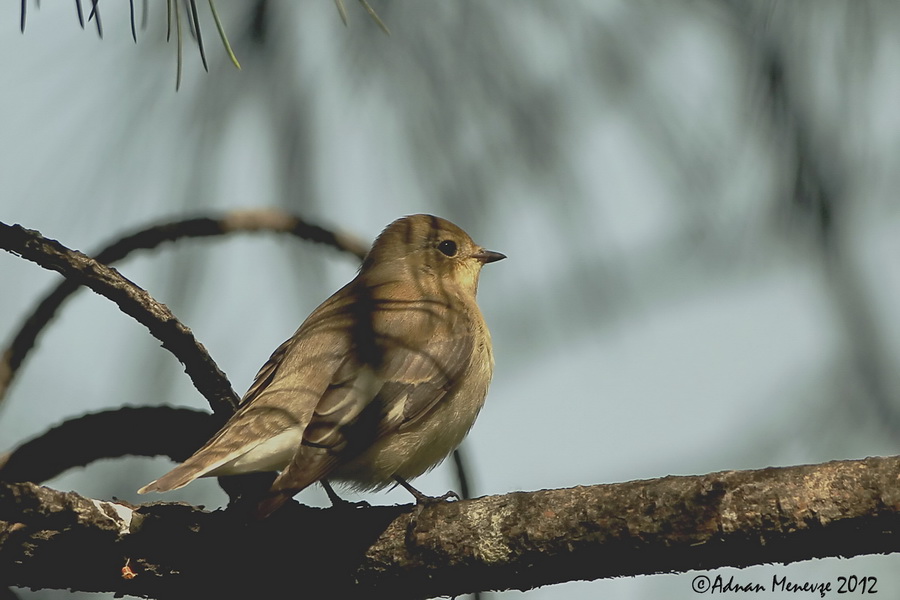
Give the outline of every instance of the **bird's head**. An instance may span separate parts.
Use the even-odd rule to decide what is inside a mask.
[[[388,225],[375,241],[362,266],[362,272],[371,278],[388,280],[400,277],[422,278],[422,281],[434,280],[452,282],[474,294],[477,288],[479,274],[483,265],[506,258],[503,254],[487,250],[475,243],[467,233],[454,224],[442,218],[425,214],[419,214],[403,217]]]

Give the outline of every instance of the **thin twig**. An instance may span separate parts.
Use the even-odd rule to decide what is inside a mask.
[[[463,452],[458,448],[453,453],[453,461],[459,484],[459,494],[462,499],[468,499],[472,497],[472,492],[467,474],[466,460]]]

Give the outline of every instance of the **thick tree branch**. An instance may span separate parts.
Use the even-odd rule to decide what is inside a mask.
[[[292,505],[262,522],[247,523],[232,511],[207,513],[185,505],[161,504],[111,510],[108,504],[27,484],[0,484],[0,572],[6,584],[102,591],[167,598],[187,597],[201,593],[209,597],[298,596],[421,598],[487,589],[524,589],[571,580],[794,561],[816,558],[900,551],[900,457],[891,457],[752,471],[738,471],[488,497],[427,507],[416,516],[410,507],[376,507],[365,509],[316,509]],[[121,577],[126,562],[136,578]]]

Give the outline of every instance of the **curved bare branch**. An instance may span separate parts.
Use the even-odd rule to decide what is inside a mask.
[[[245,233],[262,232],[283,233],[328,246],[362,259],[367,251],[365,244],[353,237],[312,224],[295,215],[274,209],[253,209],[228,212],[220,217],[204,217],[185,219],[153,225],[122,237],[107,246],[94,255],[94,260],[105,265],[111,265],[138,250],[153,249],[164,243],[194,238],[226,235],[232,233]],[[55,316],[63,302],[81,287],[79,283],[67,278],[40,301],[18,330],[10,344],[0,356],[0,404],[4,400],[18,370],[34,346],[39,335]]]
[[[178,321],[166,306],[153,299],[147,292],[112,269],[79,252],[71,250],[56,241],[43,237],[38,232],[0,222],[0,247],[34,262],[46,269],[55,270],[74,282],[87,287],[116,303],[121,310],[142,324],[173,354],[184,364],[186,372],[196,387],[207,399],[216,413],[225,416],[232,413],[238,402],[238,398],[225,375],[211,359],[203,346],[194,337],[190,330]]]
[[[181,462],[203,444],[215,431],[219,423],[208,413],[190,409],[161,406],[147,407],[126,407],[85,415],[66,421],[0,457],[0,480],[6,481],[42,483],[72,468],[86,466],[98,459],[122,457],[126,455],[147,456],[164,455]]]

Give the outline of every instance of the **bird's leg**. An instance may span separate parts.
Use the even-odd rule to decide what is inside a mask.
[[[371,505],[367,501],[351,502],[340,498],[325,478],[319,481],[332,504],[332,508],[357,508],[368,507]]]
[[[219,484],[229,497],[229,507],[241,510],[245,507],[254,507],[260,499],[268,496],[268,492],[277,474],[270,472],[256,472],[230,476],[218,477]]]
[[[424,494],[412,486],[405,479],[395,474],[393,477],[395,481],[413,495],[416,500],[416,505],[426,505],[435,504],[453,499],[460,500],[460,496],[456,492],[450,491],[441,496],[437,497],[429,496]]]

